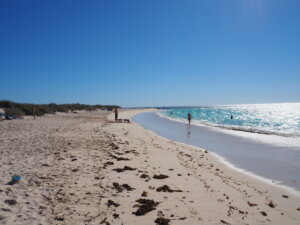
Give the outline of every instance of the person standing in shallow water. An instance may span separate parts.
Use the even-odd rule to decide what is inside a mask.
[[[191,114],[189,112],[187,116],[189,124],[191,123]]]
[[[116,107],[114,111],[115,115],[115,122],[117,122],[118,118],[118,111]]]

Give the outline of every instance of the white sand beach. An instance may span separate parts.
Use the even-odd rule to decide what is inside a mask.
[[[131,225],[170,224],[174,225],[223,224],[279,224],[300,224],[300,197],[274,185],[271,185],[233,169],[221,162],[218,158],[206,151],[169,140],[161,137],[135,123],[116,123],[112,121],[114,114],[106,111],[83,112],[40,116],[35,121],[31,116],[21,120],[0,121],[0,224],[41,224],[46,225],[58,224],[71,225],[92,224]],[[124,110],[119,113],[119,118],[130,118],[134,115],[151,109],[142,110]],[[20,175],[22,180],[12,185],[7,185],[13,175]]]

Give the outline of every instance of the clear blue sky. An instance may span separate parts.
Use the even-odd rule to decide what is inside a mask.
[[[300,0],[294,0],[132,0],[98,0],[92,1],[48,0],[0,0],[0,98],[20,102],[43,103],[68,103],[77,102],[91,104],[117,104],[123,106],[188,105],[278,102],[300,102]]]

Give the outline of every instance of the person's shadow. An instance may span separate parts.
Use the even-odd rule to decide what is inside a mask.
[[[186,139],[189,140],[191,136],[191,125],[189,124],[187,124],[186,131]]]

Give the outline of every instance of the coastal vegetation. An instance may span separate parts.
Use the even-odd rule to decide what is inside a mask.
[[[82,110],[91,111],[99,109],[104,110],[111,110],[114,108],[120,108],[120,106],[112,105],[89,105],[76,103],[74,104],[57,104],[53,103],[47,104],[40,104],[20,103],[16,103],[11,101],[3,100],[1,101],[0,102],[0,108],[3,108],[6,116],[11,116],[15,115],[16,116],[21,117],[25,115],[32,115],[41,116],[47,114],[54,114],[57,112],[72,112],[78,110]]]

